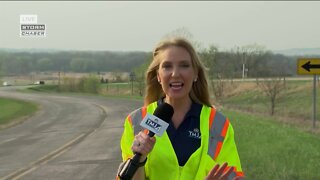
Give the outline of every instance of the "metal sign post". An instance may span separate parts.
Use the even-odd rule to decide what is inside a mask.
[[[320,74],[320,58],[299,58],[298,61],[297,68],[298,74],[307,75],[313,75],[313,108],[312,113],[313,113],[312,117],[313,123],[313,128],[317,127],[316,126],[316,98],[317,94],[316,87],[317,74]]]
[[[317,75],[314,75],[313,82],[313,128],[317,127],[316,126],[316,94],[317,96],[316,89],[317,86],[316,85]]]

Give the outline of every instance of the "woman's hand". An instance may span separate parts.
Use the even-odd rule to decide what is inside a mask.
[[[225,163],[220,167],[219,168],[219,164],[216,164],[213,168],[209,173],[206,178],[206,180],[227,180],[228,178],[228,177],[233,170],[234,169],[233,167],[229,168],[226,172],[227,165],[229,164]],[[242,178],[240,177],[236,177],[232,180],[239,180]]]
[[[156,141],[155,137],[149,137],[148,135],[141,131],[135,137],[131,148],[133,152],[139,153],[142,154],[141,159],[140,157],[140,162],[143,162],[146,158],[149,153],[150,153],[153,148]]]

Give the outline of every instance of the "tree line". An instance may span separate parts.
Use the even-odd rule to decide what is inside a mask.
[[[90,51],[72,51],[50,52],[12,52],[0,51],[0,66],[2,75],[25,75],[34,72],[60,71],[69,72],[115,72],[135,72],[135,79],[143,78],[144,73],[152,57],[150,52],[130,52]],[[203,49],[198,53],[200,57],[207,69],[210,78],[248,78],[252,78],[276,76],[294,76],[296,73],[296,61],[297,57],[286,56],[279,54],[274,54],[263,49],[256,45],[254,46],[245,46],[227,51],[220,51],[217,47],[213,46]]]
[[[23,75],[28,74],[32,72],[45,72],[52,71],[59,72],[57,71],[72,72],[111,72],[115,71],[126,72],[130,72],[132,68],[143,63],[149,53],[143,52],[117,52],[103,51],[99,52],[95,51],[72,51],[50,52],[12,52],[0,51],[0,58],[1,70],[4,75]]]

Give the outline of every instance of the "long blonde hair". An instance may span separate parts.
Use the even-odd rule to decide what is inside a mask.
[[[211,107],[207,80],[205,70],[204,72],[204,67],[199,58],[195,50],[191,44],[186,39],[180,38],[170,38],[172,39],[167,39],[160,42],[156,47],[153,52],[153,59],[147,70],[146,75],[146,94],[144,100],[144,104],[147,105],[155,101],[164,96],[164,93],[160,84],[157,78],[157,72],[162,59],[158,55],[163,51],[170,46],[175,46],[184,48],[190,54],[191,58],[192,66],[195,72],[197,72],[197,81],[193,85],[189,95],[191,99],[195,102],[200,104],[204,104]]]

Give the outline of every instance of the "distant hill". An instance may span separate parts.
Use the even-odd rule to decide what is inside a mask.
[[[12,48],[0,48],[0,51],[5,52],[18,53],[22,52],[35,53],[49,53],[66,52],[106,52],[123,53],[147,53],[149,52],[141,51],[118,51],[100,50],[86,50],[68,49],[58,49],[48,48],[50,49],[42,48],[24,48],[20,49]]]
[[[7,48],[0,48],[0,51],[15,53],[23,52],[36,53],[51,52],[59,52],[64,50],[54,49],[39,49],[35,48],[23,49]]]
[[[293,49],[277,50],[273,50],[273,53],[278,54],[282,54],[288,56],[320,56],[320,48],[291,48]]]

